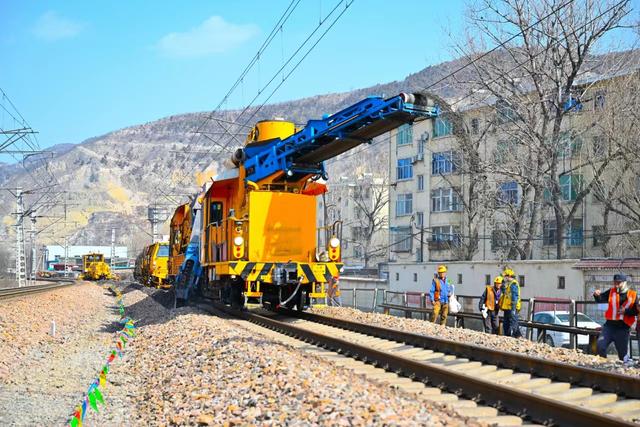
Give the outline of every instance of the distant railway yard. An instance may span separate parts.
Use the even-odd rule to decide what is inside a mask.
[[[99,381],[100,399],[84,408],[83,425],[501,425],[543,424],[560,425],[629,425],[640,420],[640,367],[530,341],[437,325],[417,319],[408,319],[338,307],[315,307],[303,313],[269,311],[256,306],[239,311],[210,299],[197,299],[188,306],[175,309],[173,291],[145,287],[134,281],[114,282],[79,282],[70,286],[0,300],[0,400],[0,425],[72,425],[76,408],[81,408],[85,393],[119,337],[119,319],[125,317],[135,324],[135,332],[113,359],[104,382]],[[484,349],[476,358],[468,349]]]

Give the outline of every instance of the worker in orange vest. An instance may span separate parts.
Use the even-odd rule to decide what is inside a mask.
[[[596,290],[593,295],[596,302],[609,304],[605,314],[606,321],[602,328],[597,341],[597,348],[598,354],[602,357],[606,357],[607,353],[607,349],[611,342],[615,344],[619,359],[626,361],[631,326],[635,323],[637,313],[633,316],[632,311],[636,306],[637,295],[636,291],[629,289],[627,283],[627,277],[623,274],[615,274],[613,280],[613,287],[607,291],[603,292]]]
[[[482,313],[484,325],[484,331],[499,335],[499,311],[500,309],[498,303],[501,293],[501,289],[503,282],[503,276],[497,276],[494,280],[493,286],[491,285],[487,285],[479,301],[479,309]]]

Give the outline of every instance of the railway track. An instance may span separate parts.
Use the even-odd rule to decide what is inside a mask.
[[[46,280],[49,281],[54,281],[55,283],[44,284],[40,285],[16,288],[0,289],[0,300],[2,300],[21,296],[43,292],[55,289],[74,285],[76,283],[71,279],[58,279],[56,280]]]
[[[440,401],[455,401],[459,397],[493,407],[484,409],[495,411],[476,411],[482,419],[499,422],[497,411],[518,416],[527,422],[563,426],[632,426],[634,420],[640,419],[639,381],[616,374],[572,366],[484,348],[312,314],[287,312],[272,314],[232,310],[225,306],[215,305],[216,309],[261,326],[383,369],[419,383],[435,386],[446,392]]]

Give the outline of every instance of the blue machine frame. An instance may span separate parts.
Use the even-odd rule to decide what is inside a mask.
[[[283,170],[289,177],[301,174],[312,174],[326,177],[323,161],[333,157],[362,143],[369,143],[373,138],[401,125],[417,120],[438,117],[439,108],[414,104],[406,101],[407,95],[401,94],[385,100],[381,97],[370,97],[360,101],[353,105],[320,120],[310,120],[302,130],[283,140],[278,139],[268,144],[249,144],[244,149],[245,157],[244,166],[246,170],[246,180],[255,182]],[[381,121],[388,121],[387,125],[381,125]]]

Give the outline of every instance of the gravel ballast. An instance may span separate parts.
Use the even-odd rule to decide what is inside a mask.
[[[622,362],[602,358],[571,349],[552,347],[546,344],[534,342],[524,339],[493,335],[468,329],[456,328],[449,327],[418,319],[410,319],[375,313],[364,312],[356,309],[345,307],[315,307],[309,311],[318,314],[358,322],[371,325],[404,331],[496,349],[523,354],[529,356],[618,373],[640,378],[640,367],[636,365],[625,366]]]
[[[468,420],[455,414],[450,408],[416,399],[415,395],[385,386],[325,360],[305,353],[260,334],[253,333],[231,321],[189,307],[171,311],[157,303],[157,298],[150,298],[146,289],[131,291],[125,294],[126,313],[136,319],[136,337],[127,348],[127,355],[111,374],[105,397],[110,408],[94,418],[98,424],[163,425],[449,425],[470,425]]]
[[[108,291],[95,284],[85,283],[73,286],[1,301],[0,306],[0,395],[0,425],[63,425],[79,402],[88,385],[95,377],[113,343],[115,323],[119,317],[116,313],[114,299]],[[51,335],[51,321],[57,326],[55,336]]]

